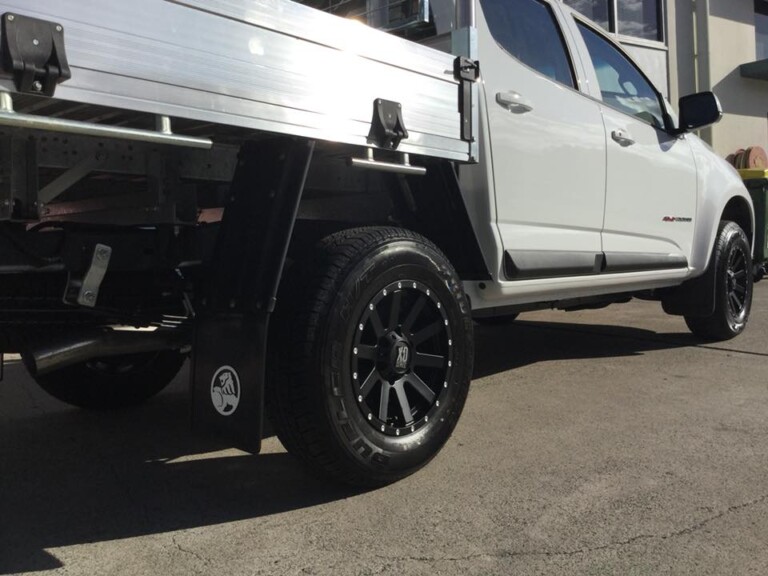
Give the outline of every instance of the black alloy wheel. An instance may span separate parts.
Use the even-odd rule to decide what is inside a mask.
[[[396,436],[407,435],[414,432],[428,422],[431,414],[439,407],[443,390],[447,389],[453,362],[451,330],[445,309],[432,290],[422,283],[407,279],[391,283],[376,294],[366,307],[359,321],[353,344],[351,368],[358,404],[369,423],[383,433]]]
[[[464,407],[472,371],[473,349],[471,312],[459,279],[446,257],[427,239],[406,229],[370,227],[341,231],[326,238],[302,261],[295,262],[283,281],[271,327],[266,397],[268,414],[285,449],[311,467],[348,484],[377,486],[393,482],[419,469],[434,457],[449,438]]]
[[[690,330],[698,337],[711,341],[718,341],[730,339],[743,332],[749,319],[753,293],[753,278],[752,261],[749,240],[740,226],[733,221],[721,221],[710,262],[710,272],[714,277],[714,310],[712,314],[704,317],[685,316],[685,320]]]

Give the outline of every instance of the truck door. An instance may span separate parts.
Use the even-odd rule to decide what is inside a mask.
[[[505,276],[511,280],[597,273],[601,262],[601,232],[604,214],[606,141],[599,103],[579,91],[578,76],[580,62],[570,54],[559,24],[558,11],[549,0],[480,0],[477,18],[479,55],[489,129],[498,227],[505,251]]]
[[[697,186],[696,169],[691,148],[685,137],[676,137],[665,131],[662,97],[630,59],[612,42],[588,24],[577,19],[576,27],[585,45],[594,70],[594,85],[598,87],[601,100],[607,138],[607,190],[603,239],[606,273],[686,268],[691,254],[696,210]],[[590,61],[584,63],[591,74]]]

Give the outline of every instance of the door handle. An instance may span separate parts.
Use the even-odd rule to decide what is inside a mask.
[[[529,101],[525,100],[520,94],[514,91],[506,91],[496,93],[496,102],[503,107],[508,109],[511,113],[520,114],[530,112],[533,108]]]
[[[635,141],[628,132],[624,130],[619,129],[612,131],[611,138],[623,147],[627,147],[635,144]]]

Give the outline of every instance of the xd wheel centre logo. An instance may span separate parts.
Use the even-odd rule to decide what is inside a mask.
[[[236,410],[239,403],[241,391],[240,383],[238,375],[234,368],[225,365],[217,369],[212,378],[210,392],[213,405],[219,414],[223,416],[231,416]]]

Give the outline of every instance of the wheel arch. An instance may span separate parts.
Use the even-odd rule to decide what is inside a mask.
[[[692,278],[703,275],[708,269],[713,248],[717,237],[720,220],[733,220],[744,230],[751,244],[754,242],[754,210],[751,198],[738,172],[723,159],[719,157],[699,139],[691,134],[687,138],[691,145],[697,167],[698,177],[698,194],[696,214],[696,223],[691,256],[689,263]]]
[[[314,242],[327,235],[341,230],[365,226],[397,226],[420,234],[435,244],[447,257],[462,280],[490,280],[492,276],[470,218],[460,187],[454,164],[446,160],[423,158],[412,158],[411,163],[427,168],[425,175],[403,175],[348,167],[336,150],[332,157],[321,152],[311,166],[292,244],[292,252],[298,255],[313,247]],[[356,154],[356,150],[349,150],[350,155]]]
[[[721,223],[729,221],[736,223],[745,233],[751,254],[754,248],[754,216],[751,201],[740,194],[732,195],[721,209],[713,211],[705,221],[711,225],[712,230],[707,237],[702,238],[701,230],[709,231],[701,226],[695,245],[701,255],[701,248],[707,249],[706,258],[700,257],[699,261],[704,263],[699,272],[681,285],[667,291],[662,298],[663,309],[669,314],[691,317],[707,317],[715,311],[716,282],[714,262],[712,256],[720,231]],[[697,271],[697,266],[692,261],[691,266]]]
[[[688,135],[697,166],[698,178],[698,192],[695,229],[690,261],[690,277],[686,282],[665,292],[662,297],[663,308],[669,314],[704,317],[713,313],[715,308],[715,276],[711,261],[721,222],[727,219],[736,222],[746,234],[751,250],[753,249],[755,224],[754,209],[751,198],[739,175],[735,169],[718,156],[697,137]]]
[[[754,238],[754,211],[751,199],[740,181],[737,186],[733,186],[729,194],[719,197],[720,203],[713,202],[711,197],[702,199],[704,206],[698,215],[699,223],[697,227],[692,258],[690,263],[694,277],[704,274],[709,268],[713,248],[717,239],[718,228],[721,221],[732,221],[738,224],[745,233],[750,244],[750,250],[753,250]]]
[[[491,280],[492,276],[469,216],[454,166],[450,163],[443,161],[427,163],[427,174],[421,178],[411,177],[409,182],[415,202],[416,210],[403,222],[407,227],[431,240],[444,252],[453,265],[462,280]]]
[[[746,234],[753,249],[754,240],[754,224],[753,211],[751,206],[746,199],[740,196],[735,196],[728,201],[723,210],[720,220],[732,221],[738,224]]]

